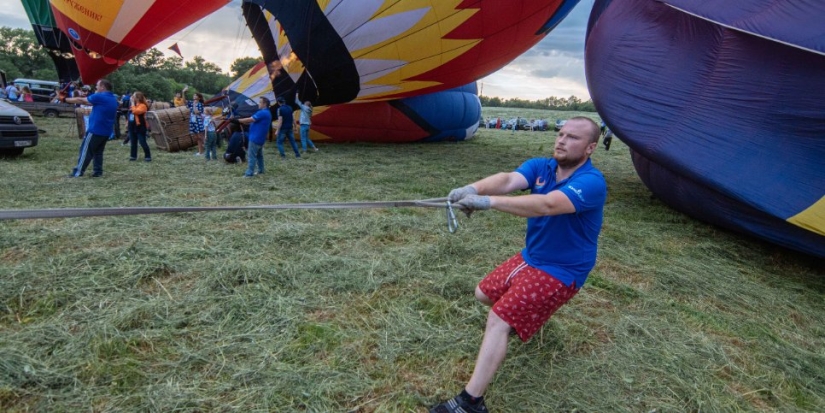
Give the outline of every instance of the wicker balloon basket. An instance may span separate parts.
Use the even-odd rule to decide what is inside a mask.
[[[171,152],[181,151],[197,145],[195,137],[190,134],[189,128],[190,113],[188,107],[176,107],[166,109],[152,110],[146,113],[147,127],[158,148]]]
[[[172,106],[169,102],[159,101],[155,101],[151,103],[149,111],[150,110],[155,111],[157,110],[168,109]]]

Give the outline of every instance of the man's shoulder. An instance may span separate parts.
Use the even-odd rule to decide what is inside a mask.
[[[259,110],[255,112],[252,116],[252,118],[256,120],[269,119],[271,120],[272,116],[271,112],[267,109],[259,109]]]
[[[112,92],[108,91],[98,92],[87,96],[87,100],[91,102],[108,103],[112,103],[117,105],[117,99]]]
[[[594,174],[599,176],[603,178],[602,172],[592,164],[592,162],[589,158],[584,164],[577,169],[576,173],[587,174]]]
[[[578,181],[587,181],[593,183],[597,182],[602,185],[606,185],[606,180],[604,176],[601,171],[591,164],[585,164],[580,167],[571,175],[570,179]]]
[[[583,165],[576,170],[570,178],[569,183],[570,185],[588,187],[592,189],[596,189],[601,192],[606,192],[607,188],[606,180],[600,170],[596,168],[588,162],[588,164]]]

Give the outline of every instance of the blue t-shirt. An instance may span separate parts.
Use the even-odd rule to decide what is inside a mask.
[[[93,107],[89,119],[87,132],[90,132],[95,135],[104,136],[109,137],[113,133],[116,115],[118,107],[118,102],[114,95],[111,91],[102,91],[90,95],[86,98]]]
[[[294,118],[293,117],[293,109],[290,105],[282,104],[278,109],[278,117],[281,118],[281,123],[278,131],[289,129],[290,131],[293,127]]]
[[[258,145],[262,145],[266,142],[272,122],[271,114],[268,108],[264,108],[257,111],[252,117],[254,121],[249,128],[249,141]]]
[[[525,177],[532,194],[547,194],[554,190],[559,190],[568,197],[576,209],[576,213],[528,218],[525,247],[521,252],[526,263],[548,273],[568,286],[573,284],[580,289],[596,262],[598,238],[603,219],[603,209],[607,194],[606,182],[600,171],[594,167],[589,159],[568,178],[559,182],[555,181],[556,160],[551,158],[534,158],[523,163],[516,171]]]
[[[228,144],[227,148],[226,153],[232,156],[233,158],[237,156],[245,156],[244,149],[246,138],[245,134],[242,132],[235,132],[231,137]]]

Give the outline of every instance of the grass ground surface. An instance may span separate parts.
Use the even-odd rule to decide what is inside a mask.
[[[525,220],[491,211],[461,217],[457,234],[447,232],[443,210],[397,208],[367,210],[222,212],[0,222],[0,411],[13,412],[419,412],[460,390],[471,373],[485,323],[487,309],[473,300],[473,288],[483,275],[522,247]],[[674,211],[653,198],[635,174],[625,145],[615,140],[610,151],[596,150],[594,161],[608,179],[609,191],[597,265],[583,289],[526,345],[512,338],[509,355],[487,393],[487,405],[495,412],[825,412],[825,279],[821,261],[708,225]],[[481,130],[474,139],[459,143],[394,145],[317,143],[322,150],[299,159],[276,160],[274,143],[265,145],[267,174],[243,180],[243,167],[205,161],[189,152],[171,153],[154,150],[152,163],[128,162],[128,149],[113,141],[106,149],[104,178],[65,179],[76,157],[79,140],[70,131],[73,119],[35,119],[45,132],[39,145],[18,158],[0,160],[0,209],[64,207],[265,205],[289,203],[406,200],[446,196],[449,190],[498,171],[510,171],[529,157],[550,154],[554,133]],[[491,107],[484,115],[555,119],[574,115],[568,112],[529,113]]]

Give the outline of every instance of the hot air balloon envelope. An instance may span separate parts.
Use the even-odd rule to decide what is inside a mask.
[[[779,0],[597,0],[591,14],[586,42],[586,76],[594,103],[610,128],[632,149],[634,163],[643,181],[655,195],[673,207],[697,218],[817,256],[825,257],[825,178],[822,167],[825,156],[825,104],[821,91],[825,90],[825,24],[825,3],[818,0],[783,1]]]
[[[362,102],[400,99],[454,88],[471,83],[501,68],[541,40],[577,4],[579,0],[521,0],[499,1],[488,0],[462,1],[425,0],[421,1],[347,0],[315,1],[244,0],[243,9],[246,20],[273,75],[273,90],[277,96],[294,94],[296,90],[317,106],[357,101]]]
[[[68,36],[75,55],[80,73],[86,83],[92,83],[110,73],[140,53],[152,47],[157,43],[227,4],[229,0],[71,0],[51,0],[51,8],[58,26]]]

